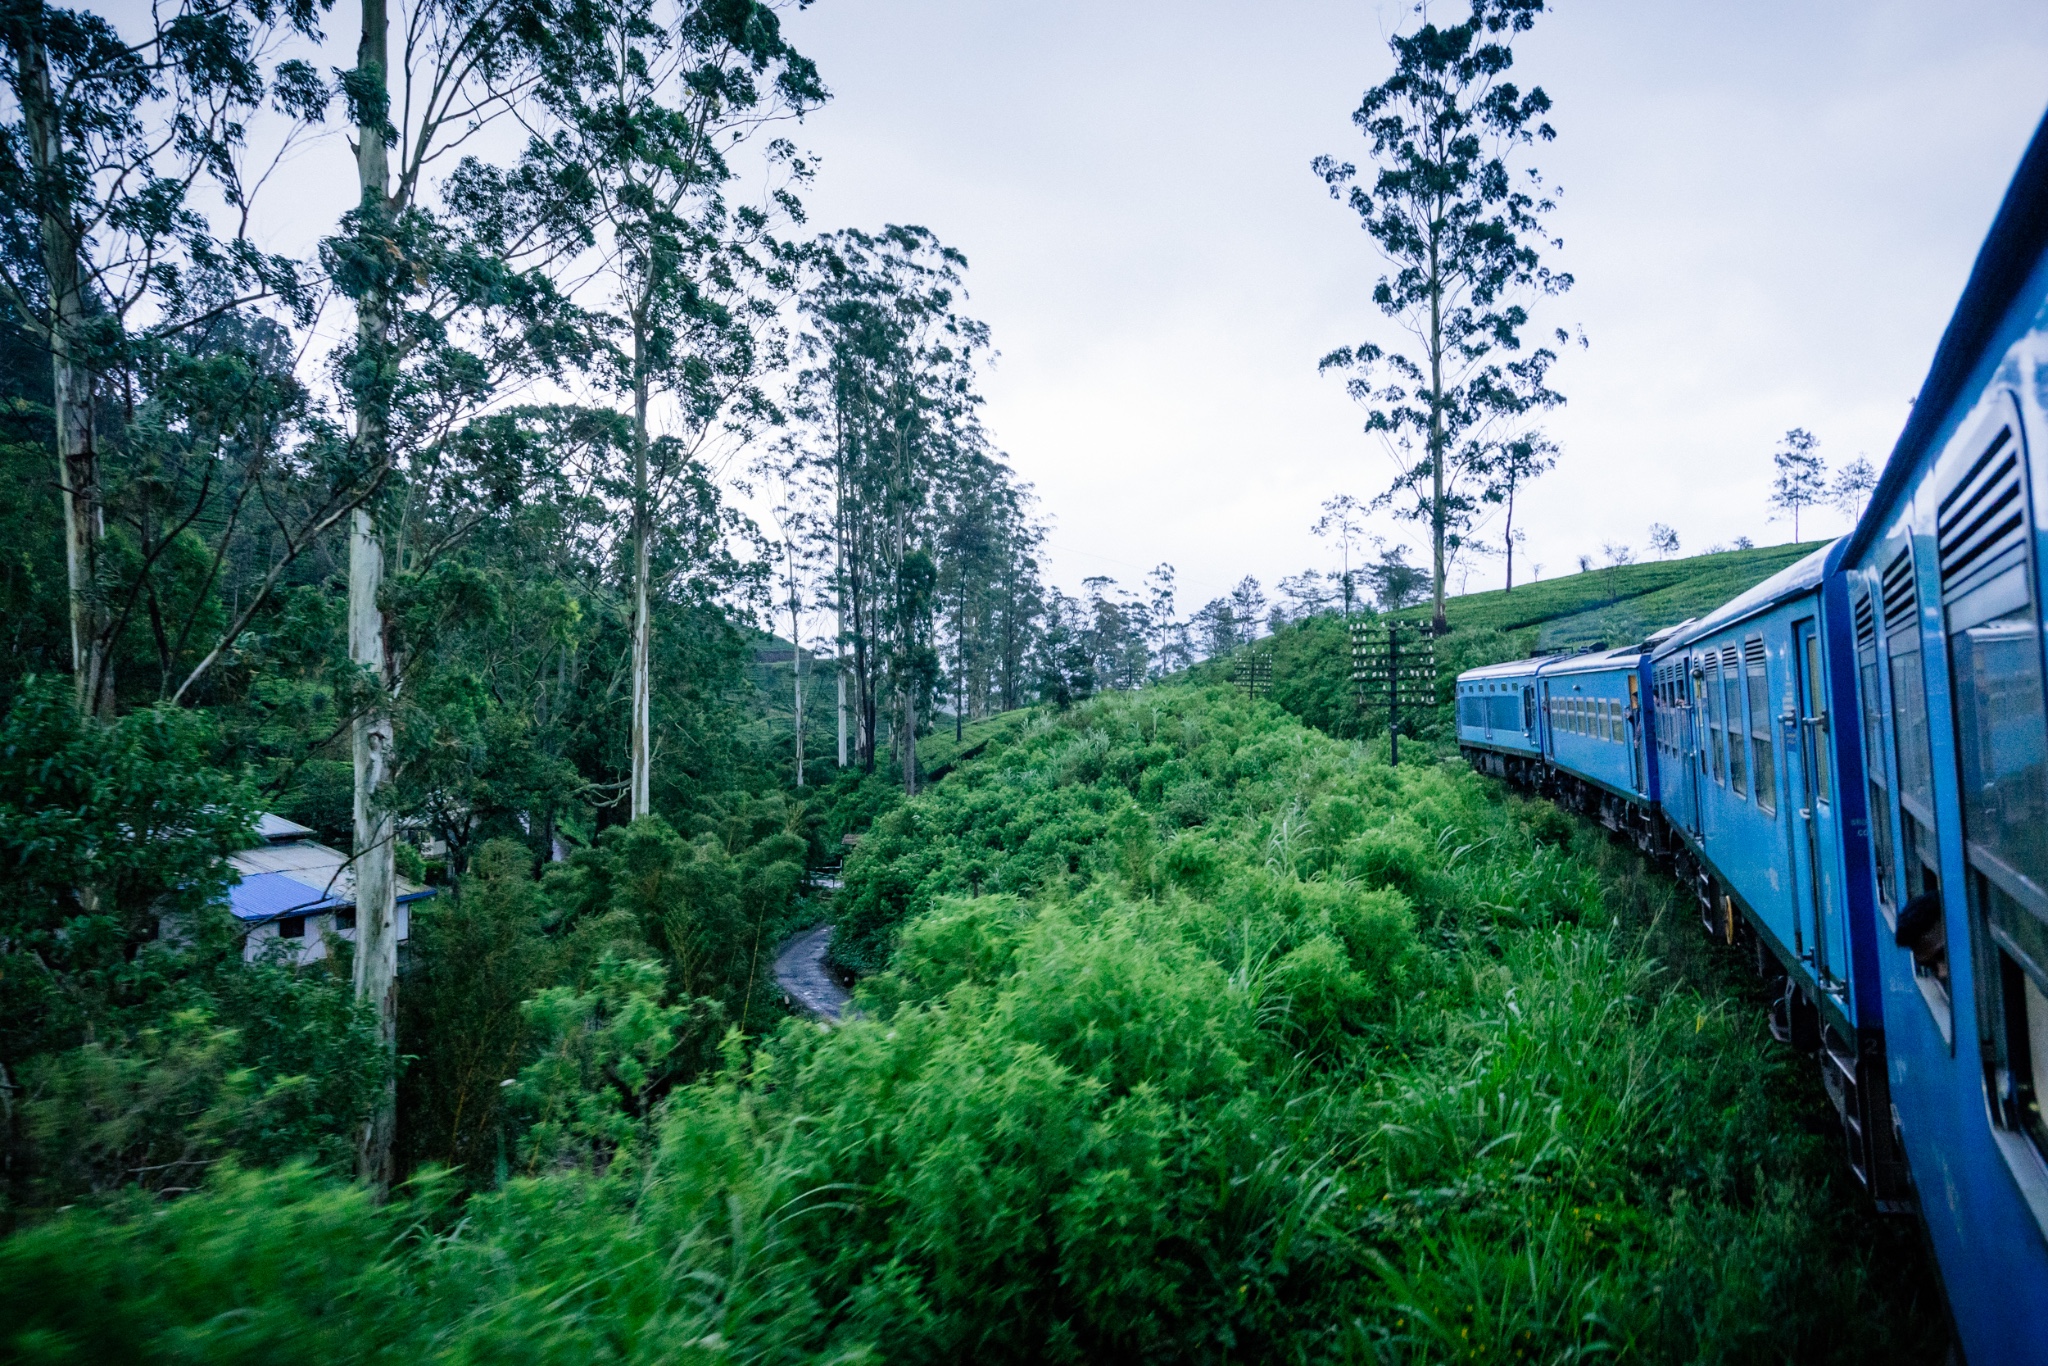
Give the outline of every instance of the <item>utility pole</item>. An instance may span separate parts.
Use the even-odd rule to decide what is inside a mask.
[[[1269,648],[1249,648],[1240,653],[1233,666],[1233,682],[1245,689],[1248,700],[1270,693],[1272,674],[1272,652]]]
[[[1387,710],[1391,765],[1398,765],[1398,725],[1402,710],[1428,710],[1436,705],[1437,670],[1433,636],[1418,624],[1388,621],[1383,639],[1367,622],[1352,625],[1353,675],[1358,707],[1363,711],[1383,705]],[[1414,638],[1403,642],[1403,632],[1415,633]]]

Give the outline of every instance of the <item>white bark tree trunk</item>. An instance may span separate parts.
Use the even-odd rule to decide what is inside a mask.
[[[795,757],[795,783],[800,788],[805,787],[805,743],[804,730],[805,714],[801,659],[800,622],[798,605],[795,593],[792,587],[791,604],[793,655],[793,714]]]
[[[41,207],[39,226],[40,250],[47,281],[47,321],[52,370],[57,472],[64,512],[68,605],[76,702],[82,714],[111,716],[113,690],[106,613],[97,585],[98,551],[104,532],[104,512],[93,417],[93,383],[90,362],[78,352],[88,323],[81,230],[72,205],[46,201]],[[62,126],[46,52],[39,39],[21,44],[18,69],[24,128],[30,162],[51,195],[65,181]]]
[[[389,1060],[395,1065],[397,1010],[397,933],[395,895],[395,821],[383,793],[392,764],[393,728],[389,708],[390,679],[380,598],[385,548],[372,508],[358,508],[351,517],[348,623],[350,657],[376,690],[355,724],[353,738],[356,935],[354,961],[355,998],[373,1004]],[[363,1127],[358,1148],[358,1176],[382,1195],[391,1183],[396,1099],[394,1069]],[[356,128],[360,204],[379,217],[388,212],[389,172],[382,108]],[[358,302],[358,342],[365,362],[387,372],[392,362],[389,301],[374,289]],[[385,0],[362,0],[362,31],[356,69],[387,81],[387,17]],[[373,462],[386,463],[390,438],[382,374],[359,407],[357,439]]]
[[[381,692],[387,683],[382,614],[377,603],[384,567],[384,547],[371,512],[359,509],[352,516],[349,567],[349,640],[351,661],[376,683],[381,696],[356,722],[353,738],[354,786],[354,861],[356,921],[354,983],[357,999],[376,1006],[382,1044],[395,1059],[397,1007],[397,933],[395,891],[395,819],[381,793],[390,775],[393,741],[393,723]],[[395,1077],[378,1101],[363,1129],[358,1156],[359,1176],[381,1192],[390,1186],[395,1116]]]
[[[633,548],[634,558],[634,613],[632,651],[630,762],[630,813],[633,820],[651,814],[651,636],[650,557],[651,522],[648,464],[648,385],[644,375],[639,375],[635,387]],[[636,336],[636,371],[643,347]]]

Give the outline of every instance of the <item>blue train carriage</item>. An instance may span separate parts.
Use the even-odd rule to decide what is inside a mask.
[[[1855,715],[1857,674],[1841,560],[1845,542],[1815,552],[1662,641],[1651,660],[1651,687],[1667,719],[1655,738],[1663,761],[1663,814],[1672,835],[1674,869],[1698,896],[1703,926],[1716,938],[1751,950],[1760,973],[1775,984],[1770,1026],[1777,1039],[1818,1055],[1827,1088],[1842,1121],[1851,1167],[1883,1208],[1910,1208],[1909,1183],[1890,1120],[1881,993],[1869,987],[1877,956],[1858,727],[1833,721]]]
[[[1543,747],[1537,698],[1537,672],[1547,660],[1538,658],[1476,668],[1459,674],[1456,687],[1456,723],[1461,752],[1476,769],[1532,788],[1540,783]]]
[[[1647,668],[1649,656],[1643,644],[1548,660],[1540,669],[1538,683],[1550,769],[1547,790],[1562,804],[1576,808],[1651,853],[1661,849],[1662,829],[1657,814],[1659,776],[1654,749],[1644,738],[1655,730],[1656,717]]]
[[[2022,162],[1867,511],[1844,548],[1861,701],[1860,743],[1868,750],[1869,866],[1882,922],[1877,951],[1892,1100],[1965,1355],[1973,1366],[2048,1360],[2048,817],[2048,669],[2043,659],[2044,515],[2048,502],[2048,123],[2042,124]]]

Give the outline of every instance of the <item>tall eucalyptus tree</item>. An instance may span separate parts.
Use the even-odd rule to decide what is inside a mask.
[[[182,0],[132,16],[132,36],[99,13],[53,7],[38,0],[12,0],[0,9],[1,84],[10,98],[0,138],[0,296],[12,319],[48,354],[57,479],[63,514],[70,640],[76,699],[81,709],[107,716],[114,706],[113,649],[118,627],[104,551],[108,497],[101,416],[112,383],[130,398],[138,350],[272,293],[300,297],[292,263],[258,250],[241,230],[222,242],[193,200],[203,182],[246,213],[250,190],[235,175],[246,120],[276,88],[290,105],[307,72],[291,63],[275,88],[262,69],[260,53],[280,31],[312,32],[320,9],[308,0]]]
[[[653,544],[664,499],[720,435],[746,438],[749,425],[777,418],[760,380],[781,363],[776,294],[793,288],[792,257],[771,234],[777,218],[802,220],[792,188],[809,170],[786,140],[770,141],[764,154],[786,177],[764,203],[733,207],[727,200],[735,152],[750,136],[819,105],[827,96],[814,66],[786,42],[775,7],[753,0],[594,0],[596,39],[554,73],[543,92],[557,126],[531,150],[559,183],[577,188],[568,201],[588,212],[611,315],[613,384],[631,402],[630,543],[633,611],[629,791],[633,817],[651,812]],[[654,440],[655,405],[666,400],[674,429],[665,443]]]
[[[584,349],[585,332],[548,275],[579,243],[549,211],[552,187],[456,154],[481,128],[518,106],[592,35],[593,27],[579,0],[420,0],[402,12],[403,32],[394,58],[388,0],[359,0],[361,29],[355,63],[339,80],[353,126],[357,201],[321,249],[328,277],[356,314],[353,334],[334,356],[338,392],[354,424],[346,439],[356,464],[388,475],[383,496],[350,514],[347,643],[359,688],[353,728],[356,993],[378,1011],[386,1047],[394,1047],[397,1016],[396,823],[388,793],[395,762],[392,704],[405,664],[386,597],[393,533],[399,534],[400,572],[459,538],[479,518],[458,514],[424,546],[403,543],[421,494],[464,487],[463,458],[502,459],[505,446],[456,440],[466,423],[535,376],[553,373]],[[365,1125],[358,1155],[360,1175],[380,1190],[389,1182],[395,1111],[389,1093]],[[514,460],[532,458],[532,449],[513,449]]]
[[[1444,630],[1445,575],[1478,506],[1473,484],[1484,482],[1493,456],[1537,414],[1564,401],[1546,382],[1556,354],[1545,347],[1522,352],[1529,299],[1568,290],[1573,278],[1547,268],[1538,249],[1560,245],[1542,234],[1554,199],[1533,167],[1518,175],[1511,163],[1536,140],[1554,139],[1546,93],[1510,82],[1513,37],[1530,29],[1545,0],[1472,0],[1468,16],[1458,24],[1423,23],[1415,32],[1391,37],[1395,73],[1366,93],[1351,119],[1367,138],[1376,170],[1370,185],[1359,183],[1357,166],[1323,155],[1312,165],[1333,196],[1347,202],[1392,269],[1373,289],[1375,307],[1413,337],[1420,351],[1412,356],[1368,342],[1331,351],[1319,368],[1347,373],[1348,392],[1369,410],[1365,430],[1383,439],[1399,470],[1393,484],[1374,502],[1429,526],[1435,630]]]
[[[891,734],[907,791],[916,788],[916,738],[939,674],[933,619],[938,569],[933,549],[936,490],[963,475],[988,445],[977,423],[976,367],[988,344],[987,328],[956,311],[965,258],[923,228],[891,226],[876,235],[849,228],[822,238],[813,252],[813,281],[804,296],[806,366],[799,376],[800,411],[821,433],[817,463],[831,503],[843,667],[850,667],[857,762],[867,771],[875,767],[881,694],[894,694]]]

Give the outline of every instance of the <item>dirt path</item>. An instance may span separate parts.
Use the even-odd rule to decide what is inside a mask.
[[[819,924],[786,940],[773,964],[776,980],[794,1004],[813,1015],[838,1020],[851,997],[827,969],[824,963],[833,932],[831,924]]]

